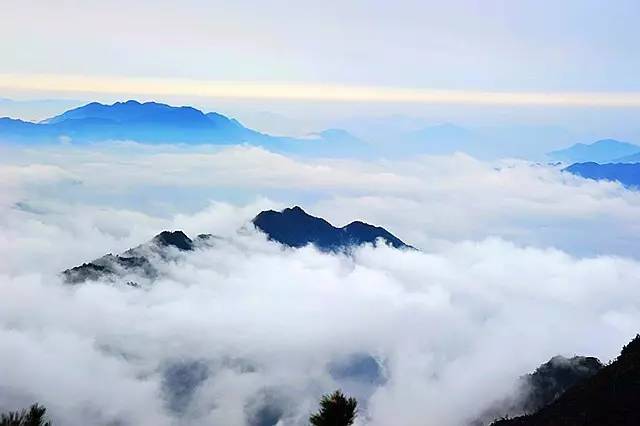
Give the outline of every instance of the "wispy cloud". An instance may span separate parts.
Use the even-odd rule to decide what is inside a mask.
[[[134,96],[191,96],[233,99],[258,99],[314,101],[350,102],[407,103],[442,104],[582,107],[616,107],[633,108],[640,107],[640,92],[529,92],[466,90],[449,90],[401,87],[295,83],[287,82],[229,81],[107,76],[59,75],[30,75],[0,74],[0,89],[20,91],[31,91],[51,93],[102,94]]]

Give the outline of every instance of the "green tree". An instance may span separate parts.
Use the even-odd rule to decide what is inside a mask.
[[[51,426],[51,422],[47,421],[45,416],[46,408],[36,403],[31,406],[28,410],[24,409],[21,411],[16,411],[0,414],[0,426]]]
[[[320,402],[320,408],[317,413],[312,414],[309,419],[310,424],[314,426],[349,426],[353,424],[357,415],[357,400],[351,397],[347,398],[339,389],[334,392],[323,396]]]

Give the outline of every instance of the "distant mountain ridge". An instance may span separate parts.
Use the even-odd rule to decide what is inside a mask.
[[[186,106],[176,107],[154,102],[141,103],[133,100],[107,105],[95,102],[76,108],[37,123],[33,123],[7,118],[0,119],[0,136],[12,141],[52,142],[64,137],[81,142],[122,139],[153,143],[171,142],[212,143],[240,143],[244,142],[277,144],[282,138],[269,136],[244,127],[237,121],[216,113],[206,114],[195,108]]]
[[[636,163],[640,162],[640,152],[636,153],[618,158],[611,162],[618,163]]]
[[[590,162],[603,163],[617,161],[625,157],[640,153],[640,146],[626,142],[622,142],[614,139],[604,139],[588,144],[579,143],[565,149],[558,150],[548,153],[549,157],[555,160],[572,163],[583,162]]]
[[[588,162],[584,163],[574,163],[563,170],[585,178],[596,180],[616,181],[630,188],[640,188],[640,163],[616,163],[600,164],[593,162]]]
[[[216,112],[205,113],[191,106],[175,106],[154,102],[141,102],[129,100],[124,102],[116,102],[110,105],[94,102],[75,108],[36,123],[6,117],[0,118],[0,143],[31,144],[69,142],[77,144],[119,140],[128,140],[148,144],[198,144],[231,145],[245,144],[262,147],[274,152],[313,156],[336,157],[368,156],[375,152],[371,146],[342,129],[328,129],[299,138],[266,134],[246,127],[237,120]]]

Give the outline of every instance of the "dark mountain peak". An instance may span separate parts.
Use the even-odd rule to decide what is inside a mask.
[[[188,251],[193,250],[193,242],[184,232],[180,231],[164,231],[154,237],[152,241],[161,246],[178,248],[179,250]]]
[[[395,248],[410,247],[385,229],[381,227],[372,225],[359,221],[354,221],[342,228],[343,231],[351,235],[358,235],[368,240],[374,240],[378,238],[382,238],[389,244]]]
[[[321,250],[332,251],[342,250],[367,243],[375,244],[380,237],[395,248],[404,248],[408,246],[383,228],[360,222],[353,222],[343,228],[337,228],[324,219],[310,215],[297,205],[279,212],[273,210],[263,211],[253,219],[253,224],[260,230],[266,234],[270,239],[291,247],[302,247],[312,243]]]
[[[293,219],[307,221],[305,222],[309,224],[314,223],[318,223],[322,222],[327,224],[327,225],[331,226],[327,221],[321,218],[313,216],[304,211],[301,207],[297,206],[293,206],[295,207],[286,208],[281,211],[269,210],[263,211],[258,214],[254,219],[254,223],[259,218],[270,218],[273,220],[281,222],[282,221]]]
[[[299,205],[279,212],[271,210],[261,212],[252,220],[255,226],[267,234],[270,239],[292,247],[302,247],[311,243],[316,245],[320,250],[332,251],[347,250],[352,247],[366,243],[375,244],[381,237],[386,243],[398,248],[410,247],[385,230],[362,222],[354,222],[342,228],[336,228],[324,219],[308,215]],[[73,284],[103,279],[111,280],[133,274],[147,281],[155,279],[160,273],[154,265],[158,261],[165,261],[177,258],[177,253],[168,248],[175,248],[182,252],[188,252],[204,247],[211,247],[224,239],[211,234],[200,234],[192,240],[181,230],[160,232],[148,242],[127,250],[118,255],[108,254],[92,261],[63,271],[62,275],[66,282]]]
[[[623,348],[619,357],[613,362],[600,368],[597,373],[588,378],[577,383],[571,387],[552,403],[531,414],[511,419],[506,419],[495,422],[494,426],[599,426],[603,425],[630,426],[640,424],[640,406],[637,399],[640,394],[640,336],[636,336],[632,341]],[[591,364],[594,362],[587,358],[583,363]]]
[[[302,208],[298,206],[296,206],[289,208],[285,208],[282,212],[285,216],[291,214],[296,215],[300,215],[304,216],[313,217],[305,212]]]
[[[383,228],[377,226],[371,225],[361,221],[354,221],[350,223],[343,227],[343,229],[367,229],[372,228],[377,229],[381,229]]]

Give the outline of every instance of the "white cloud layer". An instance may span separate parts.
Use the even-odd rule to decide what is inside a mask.
[[[213,199],[245,205],[259,199],[276,200],[280,205],[301,204],[313,213],[341,225],[356,218],[382,225],[417,246],[425,248],[449,242],[499,237],[525,245],[557,247],[574,254],[615,254],[635,256],[640,238],[640,228],[636,219],[640,214],[640,193],[627,190],[617,183],[591,181],[562,172],[557,168],[517,161],[482,162],[462,154],[445,157],[418,157],[409,161],[389,161],[303,160],[272,153],[256,147],[152,147],[128,143],[115,143],[82,148],[64,147],[22,151],[7,150],[5,154],[7,166],[0,165],[0,172],[30,185],[30,192],[20,199],[32,208],[52,208],[65,210],[89,204],[129,210],[142,210],[154,217],[168,218],[177,214],[202,210]],[[29,174],[30,169],[50,170],[46,173]],[[245,212],[242,219],[249,219],[253,212]],[[41,182],[33,181],[36,174]]]
[[[280,417],[280,426],[303,424],[322,393],[340,387],[358,396],[363,407],[360,425],[459,425],[471,420],[492,403],[512,393],[517,378],[556,354],[587,354],[609,360],[640,326],[640,263],[635,259],[639,195],[612,183],[595,183],[563,174],[556,169],[523,163],[486,164],[465,156],[422,158],[409,162],[305,162],[252,148],[190,150],[128,146],[126,157],[118,145],[8,153],[1,168],[0,238],[0,408],[14,408],[37,400],[48,406],[56,424],[207,425],[257,424],[256,417]],[[321,253],[311,248],[285,250],[243,225],[260,209],[288,204],[291,198],[338,224],[360,218],[388,228],[408,243],[422,247],[422,252],[363,247],[351,257]],[[138,244],[164,229],[183,229],[191,235],[208,231],[226,237],[212,246],[157,265],[163,275],[153,286],[141,289],[97,283],[72,287],[61,285],[57,272],[109,252],[118,252]],[[181,205],[162,211],[163,204],[183,192],[203,197],[209,187],[224,188],[227,199],[237,192],[249,193],[254,202],[212,203],[203,208]],[[380,376],[373,380],[336,373],[333,366],[367,353],[379,363]],[[161,202],[141,203],[133,197],[155,186]],[[166,389],[183,389],[179,396]]]

